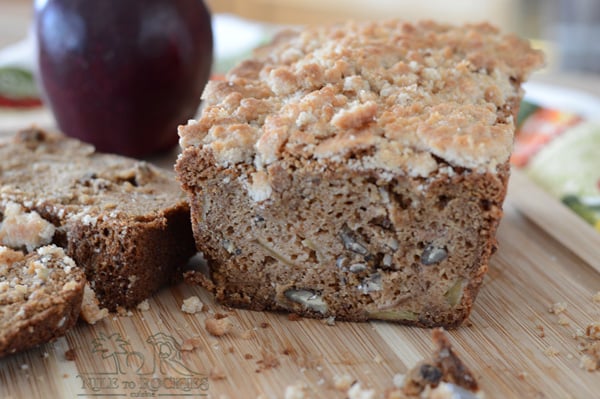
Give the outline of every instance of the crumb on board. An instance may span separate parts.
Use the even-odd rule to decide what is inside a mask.
[[[181,351],[192,351],[202,346],[202,338],[199,336],[194,336],[184,340],[181,345]]]
[[[543,338],[545,337],[545,329],[543,325],[539,324],[538,323],[535,327],[537,332],[538,337]]]
[[[590,372],[595,371],[598,369],[599,365],[599,359],[597,359],[592,356],[587,354],[583,354],[580,359],[580,362],[579,367],[585,370]]]
[[[279,360],[275,354],[263,348],[262,353],[262,358],[257,361],[258,368],[256,371],[257,373],[267,369],[277,368],[280,364]]]
[[[184,313],[193,314],[201,312],[205,310],[205,306],[197,296],[191,296],[185,299],[184,299],[182,304],[181,309]]]
[[[286,387],[284,395],[284,399],[305,399],[306,397],[306,385],[303,383],[295,383],[297,384],[289,385]]]
[[[137,309],[141,311],[147,311],[150,309],[150,305],[148,299],[145,299],[137,305]]]
[[[74,349],[68,349],[64,354],[66,360],[70,361],[74,361],[76,358],[76,354]]]
[[[347,391],[347,395],[349,399],[373,399],[375,396],[375,390],[371,389],[363,389],[360,383],[361,382],[357,382],[351,386]]]
[[[593,323],[589,323],[586,327],[585,334],[588,339],[595,340],[600,340],[600,322],[591,322]]]
[[[558,324],[562,326],[566,326],[570,325],[570,322],[568,318],[563,314],[559,314],[558,317]]]
[[[231,332],[233,325],[228,317],[221,318],[211,317],[205,320],[205,327],[207,331],[210,334],[214,336],[219,337],[223,336]]]
[[[430,359],[419,362],[408,372],[403,380],[401,388],[402,393],[409,397],[420,397],[424,392],[428,392],[444,383],[450,383],[475,394],[480,394],[479,386],[473,374],[455,353],[443,328],[437,328],[432,331],[432,338],[435,349]]]
[[[549,357],[558,356],[560,353],[560,351],[552,346],[549,346],[545,348],[543,352],[544,354],[545,355]]]
[[[244,354],[244,359],[248,360],[253,359],[253,355],[249,353],[245,353],[247,354]]]
[[[548,313],[557,314],[557,315],[565,311],[567,307],[567,303],[565,302],[557,302],[553,304],[552,304],[548,310],[550,312]]]
[[[210,370],[209,375],[209,379],[216,381],[221,380],[225,380],[227,377],[223,370],[217,366],[213,366]]]
[[[125,317],[129,317],[133,316],[133,312],[132,311],[125,308],[126,307],[118,306],[116,312],[119,315],[117,316]]]
[[[240,335],[240,338],[247,340],[252,339],[254,336],[254,330],[250,329],[246,329],[248,330],[244,330]]]
[[[596,292],[592,297],[592,301],[596,303],[600,303],[600,291]]]
[[[333,387],[337,390],[343,392],[347,392],[350,388],[355,382],[356,380],[353,378],[348,374],[344,374],[340,375],[335,375],[333,378]]]
[[[392,381],[394,387],[398,388],[402,387],[403,384],[406,377],[406,375],[404,374],[403,374],[398,373],[394,374]]]

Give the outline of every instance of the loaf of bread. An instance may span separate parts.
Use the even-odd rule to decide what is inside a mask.
[[[190,257],[196,252],[190,223],[189,208],[184,194],[175,180],[173,173],[156,168],[145,162],[114,155],[96,153],[93,147],[76,140],[33,129],[18,133],[12,140],[0,143],[0,244],[30,251],[41,245],[53,243],[61,247],[83,270],[102,307],[114,310],[119,306],[132,307],[146,298],[177,275]]]
[[[80,313],[86,280],[83,271],[75,265],[74,261],[66,255],[62,248],[52,245],[41,247],[26,255],[20,251],[16,251],[0,245],[0,357],[36,346],[61,336],[76,323]]]
[[[543,62],[542,54],[512,35],[503,35],[488,24],[452,26],[430,22],[412,24],[395,21],[351,23],[282,33],[270,44],[229,72],[224,81],[211,81],[203,94],[205,106],[199,120],[180,127],[180,143],[183,149],[176,166],[178,177],[189,197],[196,244],[208,260],[216,298],[224,304],[254,309],[284,310],[307,316],[358,321],[378,319],[422,326],[457,326],[468,316],[496,245],[495,232],[502,215],[517,111],[522,97],[521,82]]]

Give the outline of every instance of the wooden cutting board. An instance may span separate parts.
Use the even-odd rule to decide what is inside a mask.
[[[202,289],[183,284],[163,290],[149,301],[149,310],[132,312],[130,316],[113,316],[92,327],[81,323],[65,337],[30,351],[0,360],[0,398],[146,397],[283,398],[287,386],[305,384],[306,398],[345,398],[347,393],[334,389],[334,377],[347,374],[367,388],[374,389],[376,398],[384,397],[385,391],[393,386],[394,375],[404,373],[418,361],[431,353],[430,331],[380,322],[364,323],[337,322],[332,327],[317,320],[304,319],[292,321],[282,314],[223,309]],[[529,195],[530,184],[518,174],[511,184],[505,208],[506,213],[498,233],[500,248],[494,257],[469,322],[449,335],[456,351],[477,376],[487,398],[600,398],[600,371],[590,372],[579,368],[581,354],[573,335],[578,328],[585,329],[588,323],[600,320],[600,304],[591,299],[600,289],[600,273],[593,268],[594,258],[578,256],[577,245],[562,245],[560,230],[548,234],[517,209]],[[207,334],[203,321],[213,312],[228,313],[234,325],[232,333],[218,338]],[[198,295],[210,310],[192,315],[181,312],[182,301],[193,295]],[[533,218],[540,225],[554,217],[553,208],[560,205],[542,195],[538,200],[550,208]],[[558,302],[567,304],[562,316],[548,312],[549,307]],[[191,352],[181,345],[194,337],[198,347]],[[576,217],[569,214],[554,226],[569,225]],[[577,231],[569,232],[569,241],[573,242]]]

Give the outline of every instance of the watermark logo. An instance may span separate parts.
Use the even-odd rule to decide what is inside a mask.
[[[100,357],[103,371],[90,373],[81,373],[76,376],[81,382],[81,389],[88,391],[78,396],[109,397],[175,397],[179,396],[190,397],[200,397],[207,396],[209,385],[207,376],[184,362],[180,344],[173,336],[160,332],[148,337],[143,351],[134,350],[129,342],[119,332],[108,335],[101,332],[92,342],[91,355]]]

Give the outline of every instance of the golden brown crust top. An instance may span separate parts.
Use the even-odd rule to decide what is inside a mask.
[[[182,147],[201,146],[211,149],[220,164],[254,163],[259,169],[287,156],[336,161],[357,158],[356,168],[379,168],[397,173],[425,176],[437,169],[436,156],[452,165],[483,170],[494,170],[496,165],[507,160],[511,150],[514,127],[510,105],[518,103],[520,95],[519,83],[543,63],[543,54],[530,48],[529,44],[511,35],[502,35],[489,24],[468,25],[457,27],[429,22],[415,24],[387,21],[370,23],[354,23],[282,33],[270,45],[258,50],[254,59],[243,62],[228,74],[225,81],[211,81],[204,91],[205,108],[200,119],[180,129]]]

